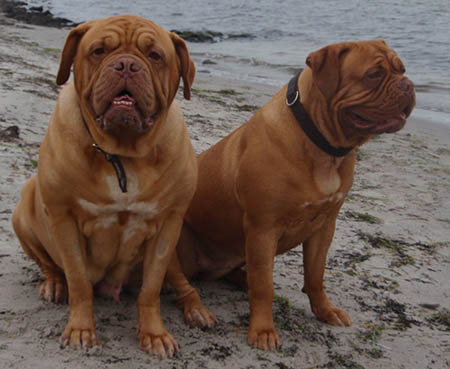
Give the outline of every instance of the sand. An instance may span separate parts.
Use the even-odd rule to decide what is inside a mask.
[[[274,315],[283,348],[273,353],[250,348],[246,342],[249,308],[246,293],[225,282],[195,282],[204,302],[218,317],[218,325],[211,329],[190,328],[184,323],[182,312],[175,307],[173,294],[163,295],[161,310],[166,327],[179,342],[180,352],[172,359],[160,360],[149,356],[138,348],[136,333],[136,291],[124,292],[120,304],[105,298],[95,298],[95,315],[100,346],[88,353],[60,348],[58,341],[68,318],[69,306],[44,303],[39,299],[38,292],[41,277],[38,267],[25,256],[12,229],[10,218],[25,181],[35,173],[39,144],[44,135],[58,92],[55,81],[59,55],[67,30],[25,25],[0,16],[0,199],[0,368],[81,368],[86,369],[113,368],[381,368],[450,368],[450,127],[411,116],[405,129],[396,134],[377,137],[359,149],[354,185],[338,218],[336,235],[329,254],[325,279],[326,289],[331,300],[350,314],[354,325],[346,328],[332,327],[317,321],[311,312],[307,298],[301,291],[303,282],[302,251],[299,247],[276,259],[274,275],[275,286]],[[275,91],[274,87],[214,78],[203,70],[199,60],[192,101],[183,101],[182,106],[194,146],[199,153],[216,142],[248,119],[257,107],[268,101]]]

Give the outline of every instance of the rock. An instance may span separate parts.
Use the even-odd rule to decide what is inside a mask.
[[[18,139],[19,137],[20,130],[18,126],[13,125],[6,128],[0,130],[0,140],[3,141],[11,141],[15,139]]]

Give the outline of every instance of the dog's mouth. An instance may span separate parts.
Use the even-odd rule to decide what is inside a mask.
[[[122,90],[112,101],[111,105],[114,107],[119,107],[129,109],[136,109],[137,107],[136,100],[135,100],[130,92],[126,90]]]
[[[149,131],[152,127],[154,123],[156,114],[149,117],[145,117],[143,112],[139,105],[138,100],[134,97],[133,93],[125,89],[120,91],[117,95],[113,97],[110,103],[106,108],[104,113],[95,118],[101,129],[108,131],[123,131],[124,129],[138,133],[144,133]]]
[[[348,108],[346,111],[346,123],[351,128],[363,134],[370,134],[393,133],[398,131],[403,128],[412,109],[406,108],[402,111],[387,118],[371,118],[360,109],[358,108]]]

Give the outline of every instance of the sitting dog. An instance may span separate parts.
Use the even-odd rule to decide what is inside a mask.
[[[246,279],[250,301],[250,322],[247,342],[261,349],[276,349],[281,343],[273,323],[272,304],[274,294],[272,277],[274,257],[302,244],[304,268],[304,292],[308,295],[312,310],[318,319],[333,325],[352,325],[348,314],[332,304],[324,293],[323,278],[327,254],[334,234],[337,215],[352,184],[355,162],[355,149],[375,134],[396,132],[403,127],[415,104],[414,86],[405,75],[405,68],[397,54],[382,41],[340,43],[330,45],[310,54],[306,61],[307,67],[284,87],[247,122],[218,143],[198,156],[199,177],[196,191],[185,218],[185,223],[177,250],[183,271],[189,277],[216,279],[224,276],[242,281],[241,267],[246,264]]]
[[[69,298],[70,316],[62,337],[62,345],[88,349],[97,344],[93,311],[93,290],[118,298],[121,290],[136,266],[143,272],[142,285],[138,300],[139,321],[138,332],[141,348],[157,356],[171,356],[178,348],[175,340],[164,328],[160,314],[160,290],[179,237],[184,215],[196,187],[197,169],[195,156],[179,105],[174,99],[182,77],[185,98],[190,100],[190,90],[196,71],[185,43],[180,37],[141,17],[126,15],[92,21],[79,25],[70,32],[65,44],[57,77],[58,86],[64,84],[69,78],[72,65],[74,70],[74,81],[62,89],[40,150],[38,173],[25,184],[20,201],[13,215],[13,226],[24,250],[39,266],[45,279],[40,288],[40,296],[46,301],[61,302]],[[195,325],[213,325],[215,317],[201,304],[198,294],[188,283],[183,274],[175,270],[166,277],[176,290],[188,321]]]

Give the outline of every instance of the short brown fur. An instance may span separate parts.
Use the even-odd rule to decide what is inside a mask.
[[[159,293],[182,227],[183,217],[196,186],[197,170],[195,156],[178,102],[174,100],[181,76],[184,83],[184,96],[189,99],[195,68],[184,41],[148,20],[130,15],[92,21],[80,25],[70,32],[63,51],[57,81],[61,85],[68,80],[72,63],[74,68],[74,81],[64,87],[61,92],[40,150],[38,173],[26,183],[13,216],[13,226],[25,251],[40,267],[45,279],[40,288],[41,297],[47,301],[62,302],[69,298],[70,316],[61,338],[63,346],[88,349],[97,344],[93,311],[93,290],[119,298],[120,291],[136,268],[143,271],[142,286],[138,301],[139,321],[138,333],[141,348],[154,355],[171,356],[178,347],[173,337],[165,330],[160,316]],[[198,295],[178,270],[168,274],[169,281],[176,289],[187,319],[192,325],[214,325],[214,317],[201,303]],[[128,191],[124,193],[120,190],[116,173],[103,154],[92,147],[94,142],[108,153],[119,155],[127,177]],[[134,92],[128,98],[130,108],[115,108],[111,102],[122,89]],[[175,257],[171,265],[178,265]]]
[[[272,305],[274,294],[272,277],[274,257],[302,243],[304,262],[304,292],[308,295],[313,313],[322,321],[335,325],[350,325],[351,321],[347,313],[330,302],[322,286],[327,253],[334,235],[336,218],[346,196],[352,185],[355,160],[355,150],[341,158],[331,156],[320,149],[305,135],[286,103],[286,85],[247,122],[220,142],[198,156],[199,177],[197,189],[186,215],[182,234],[177,250],[186,276],[213,279],[225,277],[247,283],[250,300],[250,323],[247,341],[255,347],[272,350],[280,346],[280,341],[273,322]],[[356,147],[364,143],[375,133],[392,132],[402,128],[415,103],[413,84],[404,76],[401,61],[383,41],[333,44],[311,54],[298,82],[302,103],[317,127],[332,146],[339,147]],[[245,264],[247,268],[246,277],[240,268]],[[373,71],[379,69],[380,77]]]

